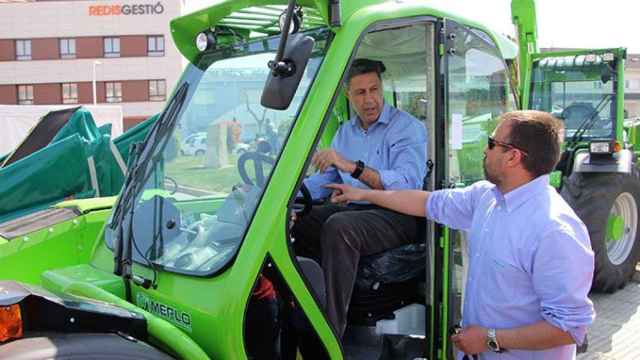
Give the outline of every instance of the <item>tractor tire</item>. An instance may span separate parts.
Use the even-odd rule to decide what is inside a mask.
[[[631,174],[609,173],[572,173],[569,178],[564,178],[561,194],[585,224],[590,235],[591,245],[595,255],[595,267],[592,290],[596,292],[612,293],[624,287],[635,272],[636,265],[640,259],[640,244],[638,224],[638,208],[640,204],[640,178],[637,170],[634,166]],[[617,231],[610,230],[616,228],[613,224],[617,225]]]
[[[115,334],[93,333],[43,333],[38,336],[24,338],[6,343],[0,346],[0,359],[25,360],[74,359],[110,360],[172,360],[173,358],[168,355],[145,343]]]

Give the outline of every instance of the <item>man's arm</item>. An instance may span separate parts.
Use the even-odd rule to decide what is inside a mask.
[[[335,203],[345,203],[351,201],[367,201],[374,204],[409,215],[426,217],[426,204],[430,196],[430,192],[415,190],[393,191],[369,190],[356,188],[343,184],[329,184],[324,186],[336,191],[330,200]]]
[[[531,325],[510,329],[500,329],[496,330],[496,337],[499,345],[507,349],[540,350],[544,350],[559,346],[573,344],[575,342],[569,333],[564,331],[559,328],[552,325],[544,320],[542,320]]]
[[[319,151],[312,157],[312,163],[317,167],[319,171],[323,171],[333,165],[340,171],[351,174],[356,170],[356,163],[352,161],[345,159],[337,152],[333,149],[328,149]],[[366,166],[363,171],[358,180],[366,184],[371,188],[380,190],[384,189],[384,185],[382,184],[381,177],[377,170],[376,170]]]
[[[304,183],[311,194],[313,199],[323,199],[328,197],[331,192],[324,185],[337,182],[341,182],[340,176],[335,168],[331,167],[326,169],[325,171],[316,173],[310,176],[303,180]]]
[[[570,334],[552,325],[546,321],[542,320],[533,324],[521,327],[508,329],[496,329],[496,337],[500,348],[507,350],[511,349],[528,350],[545,350],[559,346],[573,344],[574,340]],[[487,338],[488,328],[473,325],[462,330],[451,338],[454,345],[463,352],[467,354],[477,354],[491,350],[487,348]]]

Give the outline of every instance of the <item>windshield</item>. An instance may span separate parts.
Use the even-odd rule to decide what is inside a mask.
[[[171,271],[197,275],[209,275],[223,268],[234,256],[237,251],[303,101],[324,56],[329,32],[322,28],[305,33],[315,39],[314,49],[292,103],[287,110],[280,111],[264,108],[259,103],[268,72],[267,62],[274,59],[280,37],[267,38],[213,51],[202,56],[196,65],[189,65],[178,88],[189,86],[173,127],[164,123],[170,121],[170,116],[164,116],[163,125],[154,131],[140,153],[141,164],[136,173],[143,174],[141,182],[128,201],[124,190],[115,212],[124,211],[120,226],[107,227],[105,239],[112,249],[115,231],[125,238],[132,236],[135,243],[132,251],[134,261]],[[177,102],[173,98],[168,107]]]
[[[600,64],[600,66],[586,66],[566,67],[542,65],[538,62],[533,65],[531,108],[537,110],[549,112],[564,122],[565,126],[565,138],[572,138],[579,128],[583,127],[579,134],[583,138],[609,138],[613,136],[615,115],[614,100],[614,80],[601,75],[608,72],[608,64]]]

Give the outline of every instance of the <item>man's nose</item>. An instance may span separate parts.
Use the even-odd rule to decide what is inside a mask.
[[[365,102],[369,103],[375,101],[375,97],[373,93],[369,91],[365,93],[365,98],[364,96]]]

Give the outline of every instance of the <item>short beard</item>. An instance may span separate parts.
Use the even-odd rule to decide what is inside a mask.
[[[488,168],[487,170],[486,157],[483,162],[483,166],[484,178],[491,183],[497,186],[501,183],[500,179],[496,177],[489,173]]]

